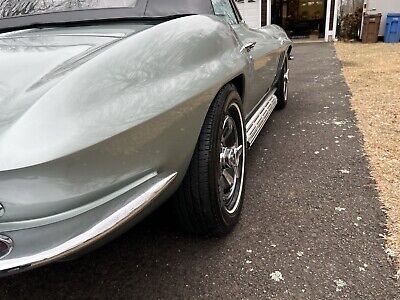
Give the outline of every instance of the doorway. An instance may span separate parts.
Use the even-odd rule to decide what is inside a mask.
[[[316,39],[323,38],[325,33],[325,29],[327,5],[327,0],[271,0],[271,20],[273,24],[276,24],[284,28],[288,34],[293,39]]]

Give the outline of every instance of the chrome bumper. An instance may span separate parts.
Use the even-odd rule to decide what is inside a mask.
[[[86,248],[97,243],[107,237],[112,236],[119,232],[129,225],[147,208],[152,204],[155,199],[159,197],[161,193],[167,189],[176,177],[177,173],[171,173],[167,174],[161,174],[148,182],[144,183],[134,196],[122,201],[123,204],[117,209],[103,218],[97,219],[97,216],[90,215],[84,216],[78,216],[73,220],[69,220],[69,222],[75,222],[75,229],[81,220],[84,225],[85,229],[81,232],[74,235],[65,228],[66,240],[61,243],[56,243],[56,245],[52,245],[53,241],[46,237],[46,227],[53,226],[59,228],[52,229],[53,233],[64,233],[63,222],[41,227],[28,229],[25,235],[31,244],[38,236],[43,240],[47,238],[46,242],[53,246],[37,251],[36,250],[41,241],[37,241],[32,249],[27,249],[21,236],[14,237],[10,234],[10,238],[14,240],[14,250],[19,250],[15,257],[11,254],[0,260],[0,277],[20,272],[66,258],[75,253],[81,252]],[[34,231],[32,235],[29,231]],[[88,226],[85,222],[88,222]]]

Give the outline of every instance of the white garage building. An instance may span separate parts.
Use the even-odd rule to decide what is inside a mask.
[[[379,35],[382,36],[384,35],[385,31],[387,16],[388,13],[400,13],[400,0],[364,0],[364,13],[381,13],[382,17],[380,26],[380,30]]]
[[[245,0],[242,2],[235,0],[244,20],[252,27],[259,27],[268,24],[277,24],[284,28],[292,38],[297,38],[324,39],[327,41],[334,39],[336,35],[338,5],[340,0],[249,0]]]

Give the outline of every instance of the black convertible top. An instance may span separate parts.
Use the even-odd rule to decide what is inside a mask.
[[[132,7],[128,7],[118,8],[119,7],[84,9],[73,9],[61,11],[48,12],[32,14],[20,14],[16,16],[3,16],[0,6],[0,32],[7,31],[35,26],[54,24],[54,25],[81,22],[89,22],[113,20],[124,19],[151,19],[170,18],[185,15],[202,14],[209,15],[214,14],[214,12],[211,0],[137,0],[136,4]],[[0,0],[0,4],[5,2],[5,6],[9,3],[18,5],[21,1],[17,0]],[[39,2],[36,0],[28,0],[23,3],[34,3]]]

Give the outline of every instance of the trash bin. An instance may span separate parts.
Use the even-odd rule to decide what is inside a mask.
[[[396,43],[400,41],[400,13],[390,13],[387,15],[387,19],[386,26],[384,40],[385,43]]]
[[[363,25],[362,38],[362,43],[376,43],[378,40],[379,30],[382,14],[365,14],[364,17]]]

